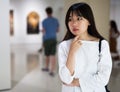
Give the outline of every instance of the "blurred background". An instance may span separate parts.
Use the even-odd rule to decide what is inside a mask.
[[[65,23],[65,15],[67,10],[71,4],[78,2],[84,2],[88,3],[91,7],[93,11],[97,28],[98,30],[108,41],[110,44],[110,27],[110,21],[113,20],[116,22],[119,33],[120,31],[120,17],[119,19],[120,14],[119,9],[120,11],[120,0],[0,0],[0,38],[1,36],[0,43],[0,92],[61,92],[61,82],[58,75],[58,64],[56,64],[55,76],[53,77],[49,76],[46,72],[41,71],[41,69],[45,64],[45,59],[44,52],[39,52],[39,49],[42,48],[42,38],[43,34],[41,30],[42,30],[42,22],[47,16],[45,12],[45,8],[49,6],[53,7],[53,16],[57,18],[59,22],[60,26],[59,33],[58,32],[57,37],[58,45],[60,41],[61,42],[66,32]],[[108,86],[111,92],[119,92],[120,88],[119,86],[120,84],[120,36],[117,36],[115,40],[116,40],[116,44],[115,47],[111,47],[116,49],[116,52],[111,52],[112,57],[113,61],[113,67],[112,72]],[[57,58],[57,53],[56,56]]]

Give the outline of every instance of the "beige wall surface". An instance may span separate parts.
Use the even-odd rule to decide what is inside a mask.
[[[96,26],[99,32],[104,38],[108,40],[109,34],[109,10],[110,12],[109,8],[110,4],[109,5],[110,1],[108,0],[65,0],[64,13],[66,14],[67,9],[73,4],[79,2],[84,2],[88,3],[91,7],[94,15]]]
[[[91,1],[90,4],[94,13],[95,20],[96,22],[96,26],[101,35],[104,36],[108,41],[109,35],[109,18],[110,14],[109,16],[110,12],[109,14],[110,10],[110,1],[108,0],[89,0]]]

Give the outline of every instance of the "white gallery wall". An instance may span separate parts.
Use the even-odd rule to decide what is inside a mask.
[[[111,20],[115,20],[117,24],[119,32],[120,30],[120,0],[110,0],[110,18]],[[117,47],[120,53],[120,35],[119,38],[117,40],[118,43]]]
[[[27,19],[26,19],[28,14],[33,11],[35,11],[39,14],[40,18],[39,22],[40,24],[40,31],[42,28],[41,22],[47,17],[45,12],[45,8],[48,6],[51,6],[53,9],[53,16],[54,16],[59,19],[60,25],[60,33],[58,35],[58,40],[61,40],[63,38],[64,34],[63,32],[64,30],[63,25],[64,27],[64,19],[62,18],[63,12],[63,10],[64,0],[52,0],[50,3],[50,0],[10,0],[10,10],[11,8],[14,12],[14,35],[10,37],[10,42],[13,44],[30,43],[41,43],[42,41],[42,32],[41,32],[38,34],[27,34]]]
[[[1,92],[1,90],[3,90],[10,89],[11,87],[11,75],[10,60],[10,42],[9,29],[10,31],[9,26],[9,21],[8,23],[9,19],[9,0],[0,0],[0,13],[1,11],[0,16],[0,38],[1,36],[0,42],[0,92]]]

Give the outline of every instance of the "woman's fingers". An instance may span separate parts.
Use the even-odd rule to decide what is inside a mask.
[[[76,42],[80,41],[79,36],[76,36],[73,41],[72,43],[76,43]]]
[[[81,41],[79,40],[76,42],[80,45],[82,45]]]
[[[79,36],[76,36],[73,41],[74,42],[78,40],[79,40]]]
[[[72,44],[77,44],[82,45],[81,41],[79,36],[76,36],[73,41]]]

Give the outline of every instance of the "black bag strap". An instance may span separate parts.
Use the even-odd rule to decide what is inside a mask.
[[[99,58],[98,62],[100,62],[101,56],[101,48],[102,40],[104,39],[100,39],[99,42]]]
[[[104,39],[100,39],[99,42],[99,55],[101,52],[101,48],[102,40]]]

